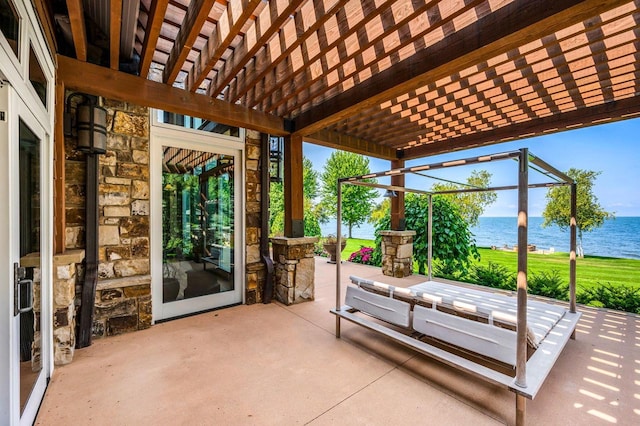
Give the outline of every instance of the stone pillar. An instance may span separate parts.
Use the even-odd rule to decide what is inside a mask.
[[[318,241],[318,237],[302,237],[296,238],[276,237],[271,239],[272,243],[275,272],[276,297],[281,302],[287,305],[314,300],[314,275],[315,271],[314,244]]]
[[[53,286],[53,352],[55,365],[65,365],[72,361],[75,349],[75,332],[76,312],[75,307],[76,287],[78,283],[78,270],[77,265],[82,263],[84,256],[84,250],[68,250],[62,254],[58,254],[53,257],[53,273],[54,277]]]
[[[261,135],[258,131],[247,130],[245,140],[246,191],[245,206],[245,221],[246,225],[245,246],[246,271],[245,276],[246,281],[245,298],[246,305],[262,302],[263,292],[266,279],[266,268],[262,260],[260,249],[261,241],[261,191],[262,187],[261,176],[261,168],[265,166],[260,163],[261,152],[260,148],[261,140]],[[263,183],[269,186],[269,181]]]
[[[413,238],[417,232],[413,231],[379,231],[382,238],[382,243],[381,247],[382,253],[382,270],[384,275],[402,278],[412,274]]]

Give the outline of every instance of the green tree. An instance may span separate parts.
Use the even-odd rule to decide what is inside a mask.
[[[322,187],[320,192],[321,196],[320,209],[321,213],[320,218],[321,222],[327,222],[329,217],[337,216],[337,182],[339,178],[361,175],[370,173],[368,158],[361,155],[336,150],[325,163],[324,170],[321,175]],[[348,237],[352,239],[352,228],[363,223],[369,218],[374,200],[378,194],[374,188],[356,185],[342,185],[342,222],[348,226]],[[368,179],[364,182],[376,182],[372,179]]]
[[[441,196],[447,199],[457,206],[460,214],[471,226],[477,226],[479,216],[483,213],[485,208],[496,201],[497,195],[495,191],[486,191],[482,192],[468,192],[449,194],[441,194]],[[492,174],[484,170],[474,170],[467,179],[465,184],[446,183],[444,182],[434,184],[432,188],[433,192],[475,188],[486,188],[490,186]]]
[[[479,258],[478,252],[467,222],[462,217],[458,211],[457,206],[445,198],[437,195],[433,197],[433,258],[439,266],[439,273],[444,276],[455,278],[466,272],[472,259]],[[427,233],[428,219],[428,196],[408,193],[405,198],[405,211],[406,229],[416,231],[413,250],[414,260],[418,267],[418,274],[426,274],[428,262],[428,237]],[[374,259],[381,260],[381,238],[378,231],[390,229],[390,210],[387,204],[386,211],[376,225],[376,248],[374,252]]]
[[[318,195],[318,174],[313,168],[313,164],[306,156],[303,160],[303,173],[304,219],[304,234],[307,236],[320,236],[321,232],[318,217],[318,211],[313,201]],[[281,235],[284,231],[284,189],[282,183],[271,183],[270,190],[270,231],[271,235]]]
[[[591,231],[603,225],[605,219],[614,218],[614,214],[604,210],[593,192],[594,181],[601,172],[570,168],[566,174],[576,182],[577,189],[576,196],[577,205],[576,222],[578,241],[577,253],[580,258],[584,256],[582,247],[583,233]],[[547,203],[542,214],[544,219],[543,226],[545,227],[554,224],[564,230],[570,227],[570,186],[565,186],[549,188],[546,197]]]

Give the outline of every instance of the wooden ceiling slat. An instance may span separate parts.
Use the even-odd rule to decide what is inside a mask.
[[[260,4],[262,0],[232,0],[228,2],[225,12],[208,39],[204,49],[200,53],[191,70],[187,90],[195,92],[224,53],[231,45],[234,39],[240,32],[246,23],[251,17],[256,9]]]
[[[297,116],[295,120],[296,133],[302,134],[311,133],[336,122],[363,108],[375,105],[400,94],[421,87],[427,82],[472,66],[482,58],[511,50],[575,23],[584,21],[597,14],[601,13],[625,2],[621,0],[606,3],[596,0],[542,0],[534,3],[524,0],[515,0],[480,19],[475,23],[455,32],[442,41],[418,52],[413,56],[370,78],[357,87],[341,93],[317,107],[311,108]]]
[[[424,38],[434,34],[439,41],[442,37],[443,29],[448,27],[451,21],[464,14],[473,11],[481,5],[482,0],[468,2],[461,8],[456,10],[444,19],[432,12],[438,11],[438,5],[428,8],[425,15],[431,17],[429,25],[420,21],[425,18],[418,13],[416,20],[405,20],[409,25],[415,22],[421,22],[416,26],[420,29],[409,36],[405,28],[399,23],[388,28],[391,34],[380,33],[376,38],[369,39],[367,35],[359,34],[358,38],[360,49],[345,59],[355,58],[357,67],[352,73],[341,75],[340,81],[329,82],[318,80],[306,85],[306,90],[297,92],[306,94],[301,97],[299,95],[295,103],[296,112],[305,109],[305,99],[316,99],[329,98],[338,93],[342,92],[347,89],[341,86],[344,79],[354,77],[361,82],[391,66],[393,58],[397,63],[400,51],[410,47],[413,52],[424,49]],[[293,115],[294,109],[279,108],[278,113],[284,115]],[[343,64],[334,64],[332,69],[342,73]],[[389,21],[389,18],[381,18],[381,22]]]
[[[388,127],[394,129],[390,131],[385,131],[384,129],[372,130],[360,133],[356,131],[355,135],[362,138],[367,138],[368,134],[372,132],[377,135],[376,142],[387,140],[394,141],[389,145],[398,147],[420,137],[426,137],[429,133],[429,129],[415,130],[415,126],[409,125],[395,125]],[[573,102],[574,93],[559,91],[563,95],[554,101],[556,113],[547,108],[545,99],[535,96],[531,105],[532,110],[538,110],[542,109],[547,111],[546,115],[557,115],[576,109],[575,102]],[[486,114],[483,114],[480,121],[493,127],[504,120],[507,122],[514,122],[516,114],[520,114],[520,121],[524,121],[523,114],[520,113],[522,105],[514,105],[510,108],[489,109]],[[628,71],[621,74],[618,79],[624,84],[637,85],[640,74],[638,71],[630,72]],[[439,119],[430,119],[430,123],[443,125],[443,129],[440,133],[448,131],[447,129],[454,127],[457,122],[452,116],[446,116],[447,120]],[[602,93],[603,88],[599,85],[593,90],[586,93],[582,93],[581,100],[582,105],[588,105],[588,98]],[[524,113],[528,120],[532,120],[538,114]],[[499,112],[509,112],[504,116]],[[456,136],[461,134],[456,130]],[[465,132],[462,134],[468,134],[472,132]],[[451,127],[447,123],[452,123]],[[579,89],[572,89],[576,91]]]
[[[294,16],[296,23],[296,37],[293,42],[283,49],[281,55],[268,61],[263,61],[264,66],[259,69],[255,69],[250,80],[245,79],[243,87],[235,87],[233,90],[234,96],[227,99],[231,102],[235,102],[241,97],[259,80],[266,77],[270,73],[296,49],[300,46],[328,20],[344,7],[349,0],[338,0],[329,10],[325,10],[325,0],[313,0],[308,11],[304,6]],[[258,53],[258,56],[268,54],[268,48]],[[248,103],[247,106],[254,107],[257,102]],[[255,64],[260,61],[256,58]],[[268,83],[266,87],[272,87]],[[257,68],[254,64],[253,68]]]
[[[321,77],[336,69],[341,64],[336,64],[331,70],[326,61],[326,53],[333,49],[341,48],[348,52],[344,62],[351,60],[362,61],[358,54],[362,48],[368,48],[373,42],[380,41],[381,37],[368,42],[366,31],[366,25],[381,15],[394,13],[390,9],[395,2],[392,0],[384,3],[376,9],[375,4],[371,5],[367,8],[363,7],[368,13],[364,12],[364,17],[360,20],[354,20],[355,24],[349,27],[349,15],[338,24],[346,29],[342,32],[343,36],[329,43],[321,39],[322,49],[318,54],[310,59],[311,64],[321,60],[323,72],[315,79],[304,82],[304,76],[300,76],[302,69],[278,81],[270,91],[264,93],[261,98],[255,101],[264,103],[267,96],[271,98],[263,108],[264,112],[272,112],[292,99],[308,88]],[[435,6],[439,1],[435,0],[418,6],[402,20],[398,22],[398,26],[409,22],[424,13],[430,8]],[[276,87],[280,87],[282,95],[278,96],[273,96]],[[347,43],[358,46],[350,48]],[[364,64],[360,63],[355,64],[360,68]],[[350,37],[356,37],[354,42]]]
[[[556,132],[574,127],[594,125],[604,121],[612,122],[624,118],[640,116],[640,100],[636,97],[630,97],[622,100],[606,103],[541,118],[522,124],[487,131],[472,135],[467,135],[443,141],[425,144],[404,150],[402,157],[406,160],[448,152],[515,139],[522,135],[532,135]]]
[[[607,62],[611,64],[611,58],[606,57],[608,51],[610,55],[616,48],[616,46],[610,46],[608,50],[603,47],[603,43],[599,43],[599,46],[591,45],[589,49],[591,56],[585,56],[591,58],[595,58],[597,62]],[[569,62],[565,72],[559,75],[563,82],[576,80],[579,84],[579,77],[575,75],[575,72],[583,69],[579,66],[571,67],[572,62]],[[552,97],[545,97],[535,90],[543,83],[533,80],[529,80],[524,87],[527,92],[531,91],[537,99],[550,100]],[[379,123],[384,123],[384,119],[379,116],[379,112],[371,111],[366,111],[359,117],[370,117],[364,122],[372,121]],[[517,81],[511,81],[509,84],[503,83],[497,86],[501,91],[506,93],[512,90],[513,86],[518,84]],[[379,131],[384,131],[385,127],[380,124],[369,128],[367,133],[361,134],[362,137],[369,137],[368,132],[372,132],[380,135]],[[535,63],[527,65],[530,67],[526,70],[522,67],[518,67],[520,71],[528,71],[521,78],[530,78],[535,74],[531,71],[531,67],[535,65]],[[472,95],[465,97],[458,98],[458,101],[462,101],[463,105],[469,104],[468,99],[471,97],[475,97],[479,96],[478,91],[474,90]],[[349,123],[348,127],[350,132],[354,132],[356,134],[360,134],[358,127],[359,123]],[[575,85],[574,89],[568,91],[579,105],[579,93]],[[559,58],[563,57],[563,55],[551,56],[551,61],[548,61],[550,67],[554,67],[553,63]],[[466,78],[461,80],[462,86],[467,86],[470,78],[474,78],[472,74]],[[431,102],[427,99],[418,97],[420,104],[428,104]],[[401,111],[409,107],[404,103],[400,107]],[[594,78],[597,80],[603,77],[596,73]],[[573,61],[578,62],[583,59],[577,56]],[[513,97],[516,99],[520,96],[516,92]],[[478,105],[470,105],[471,108],[477,109]],[[574,74],[569,71],[569,68],[574,68]],[[496,103],[496,99],[490,99],[491,103]],[[618,31],[629,31],[625,28],[622,28]],[[549,51],[551,45],[547,45],[546,51]],[[630,57],[629,61],[634,61],[635,57]],[[637,45],[632,51],[637,52]],[[575,49],[580,49],[580,46],[572,48]],[[593,67],[586,66],[593,71]],[[429,108],[435,107],[432,103]],[[485,74],[486,70],[479,73]],[[433,85],[430,85],[432,90],[434,90]],[[612,68],[619,65],[611,65]],[[544,45],[540,48],[544,49]]]
[[[87,58],[87,40],[84,16],[84,10],[82,0],[67,0],[66,2],[69,16],[75,50],[76,57],[79,61],[86,62]]]
[[[148,74],[155,50],[168,4],[168,0],[152,0],[147,20],[140,62],[139,75],[146,78]]]
[[[120,40],[122,15],[122,0],[110,0],[110,65],[111,69],[118,70],[119,66]]]
[[[292,16],[305,0],[270,0],[267,8],[265,8],[256,20],[253,28],[256,33],[245,35],[242,44],[235,49],[231,57],[218,72],[215,81],[210,84],[208,91],[209,96],[216,97],[225,89],[230,82],[255,55],[259,50],[265,46],[274,34],[276,34],[285,21]]]
[[[173,48],[165,66],[163,77],[164,84],[173,84],[177,77],[195,41],[198,36],[203,25],[206,20],[215,0],[195,0],[190,4],[175,41]]]
[[[363,138],[367,138],[371,135],[376,135],[375,140],[380,142],[391,139],[397,144],[397,138],[401,137],[403,142],[419,136],[429,131],[425,130],[415,130],[415,124],[407,124],[403,126],[396,124],[392,126],[372,126],[360,131],[351,127],[339,127],[335,130],[343,132],[345,131]],[[622,65],[620,69],[614,68],[611,69],[611,74],[617,76],[614,78],[623,80],[631,78],[635,80],[637,76],[633,77],[633,72],[636,68],[637,58],[634,58],[634,64]],[[575,102],[571,102],[575,98],[575,94],[570,92],[565,92],[563,97],[555,100],[562,110],[565,104],[570,104],[571,109],[575,108]],[[371,116],[371,121],[382,123],[390,122],[393,118],[383,116],[389,112],[383,110],[375,116]],[[528,105],[535,109],[540,109],[534,106],[545,101],[537,95],[533,97],[534,102]],[[436,124],[442,122],[435,116],[431,116],[428,121]],[[516,110],[516,105],[509,108],[499,106],[502,111]],[[525,115],[530,118],[536,115],[529,112]],[[521,104],[517,106],[518,110],[524,106]],[[393,131],[384,130],[389,128],[393,129]],[[577,88],[571,90],[578,92]],[[460,117],[455,117],[458,122]],[[489,111],[490,115],[486,117],[491,117],[491,111]],[[601,89],[599,85],[597,89]]]

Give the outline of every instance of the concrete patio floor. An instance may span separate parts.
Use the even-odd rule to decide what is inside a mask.
[[[342,321],[342,339],[334,338],[335,317],[328,312],[335,304],[335,267],[322,258],[316,258],[316,301],[287,307],[278,303],[233,307],[155,325],[151,329],[96,341],[90,347],[77,351],[73,363],[55,370],[36,421],[37,425],[215,425],[362,424],[370,425],[415,424],[483,425],[513,424],[515,416],[515,397],[512,393],[459,372],[347,322]],[[577,339],[569,342],[536,399],[527,403],[527,418],[530,425],[640,425],[640,317],[615,311],[591,309],[580,306],[583,315],[577,330]],[[405,286],[424,281],[424,277],[414,276],[399,280],[381,276],[379,268],[342,263],[343,283],[352,274]]]

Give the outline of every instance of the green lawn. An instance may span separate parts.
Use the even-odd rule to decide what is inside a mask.
[[[617,285],[623,284],[627,285],[640,286],[640,260],[590,256],[577,259],[576,270],[576,279],[578,288],[588,288],[599,282]],[[556,270],[565,282],[569,282],[569,253],[539,254],[530,253],[528,257],[528,273],[549,272]],[[486,265],[491,262],[505,266],[515,273],[517,269],[517,253],[504,251],[479,248],[481,258],[479,264]]]
[[[578,288],[587,288],[599,283],[610,283],[616,285],[622,284],[636,286],[640,286],[640,260],[589,256],[577,259],[576,274]],[[568,283],[569,277],[569,253],[539,254],[530,253],[528,257],[528,273],[550,272],[555,269],[563,280]],[[517,253],[483,248],[479,248],[481,258],[478,264],[486,266],[489,261],[504,266],[515,273],[517,269]],[[346,249],[342,253],[342,259],[347,260],[352,252],[359,250],[361,246],[374,247],[374,241],[361,239],[347,239]]]

